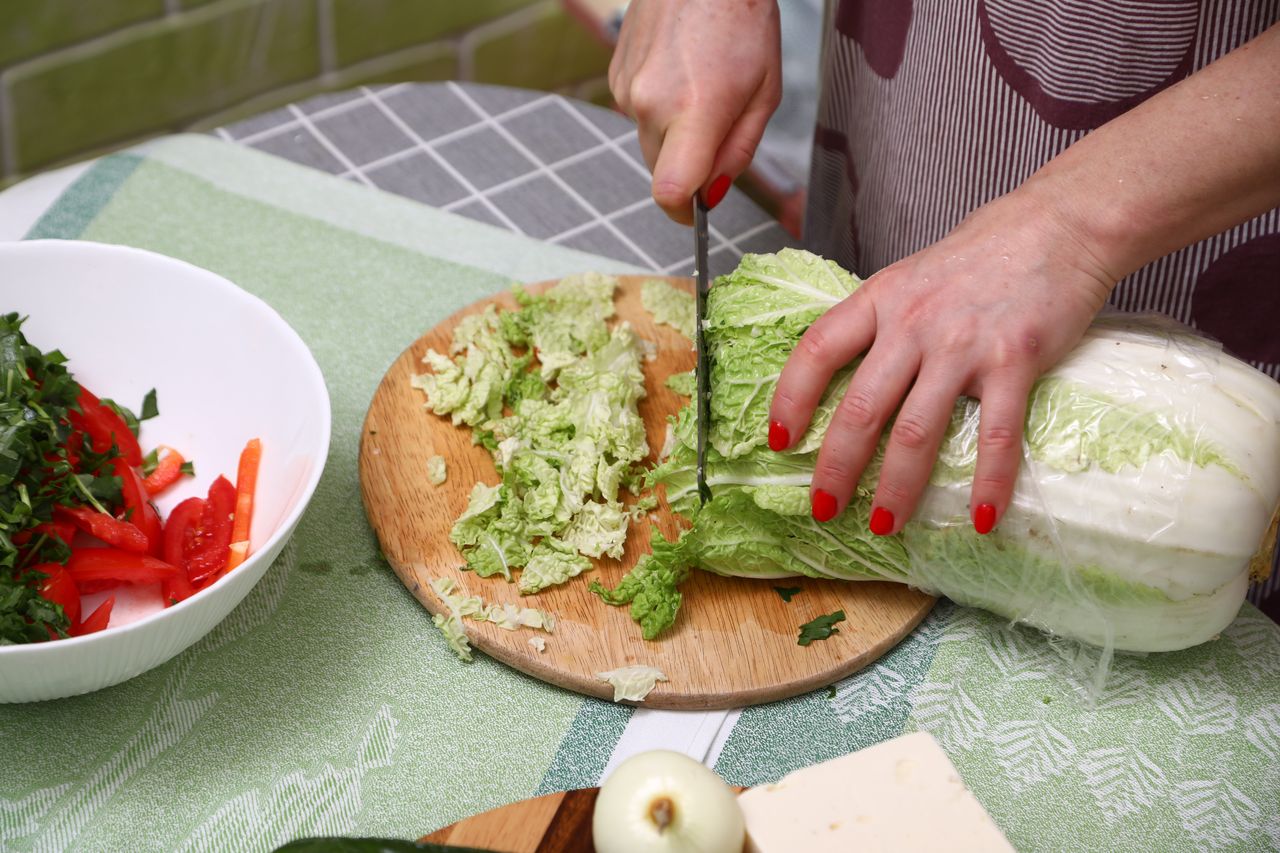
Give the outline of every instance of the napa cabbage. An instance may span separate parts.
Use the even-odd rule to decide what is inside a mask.
[[[834,377],[807,432],[785,453],[767,448],[768,412],[778,376],[805,328],[859,287],[860,281],[832,261],[787,248],[774,255],[746,255],[733,273],[718,278],[710,291],[706,332],[712,357],[712,410],[707,477],[714,499],[700,507],[695,483],[693,411],[687,406],[675,420],[669,451],[648,478],[665,489],[670,506],[693,522],[677,542],[662,542],[613,590],[593,585],[608,604],[628,604],[648,639],[673,624],[681,602],[679,585],[692,567],[728,576],[759,578],[808,577],[899,582],[1108,650],[1160,651],[1188,647],[1215,637],[1239,611],[1249,580],[1249,569],[1280,502],[1280,384],[1179,325],[1154,317],[1110,314],[1097,320],[1072,352],[1033,386],[1025,426],[1024,458],[1012,503],[995,531],[982,537],[972,529],[968,504],[975,464],[980,403],[965,397],[958,401],[925,494],[912,520],[896,536],[878,537],[868,531],[869,513],[885,442],[867,468],[846,511],[823,525],[810,516],[808,489],[823,436],[856,364]]]

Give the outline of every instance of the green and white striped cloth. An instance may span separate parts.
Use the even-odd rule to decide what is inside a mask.
[[[688,713],[633,711],[545,685],[480,655],[470,667],[454,660],[422,609],[382,562],[360,504],[356,463],[358,428],[380,376],[404,347],[451,312],[516,280],[540,280],[582,270],[630,271],[616,262],[546,245],[205,137],[175,137],[99,161],[57,199],[28,236],[74,238],[131,245],[171,255],[222,274],[272,304],[311,346],[329,383],[334,417],[332,450],[320,488],[292,543],[245,602],[203,641],[170,663],[125,684],[85,697],[0,709],[0,843],[3,850],[259,850],[307,834],[415,836],[470,814],[541,792],[593,785],[622,756],[657,745],[689,752],[740,785],[769,781],[793,769],[921,728],[933,732],[1014,844],[1021,850],[1256,850],[1280,847],[1280,629],[1248,606],[1221,639],[1185,653],[1120,660],[1101,706],[1086,711],[1057,658],[1039,637],[978,613],[942,603],[918,631],[876,665],[826,690],[742,712]]]

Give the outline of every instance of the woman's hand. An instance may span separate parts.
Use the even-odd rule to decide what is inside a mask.
[[[747,168],[781,94],[779,23],[775,0],[634,0],[627,11],[609,71],[610,89],[620,108],[638,122],[640,146],[653,176],[652,193],[657,204],[675,221],[691,224],[693,194],[702,189],[704,201],[712,208],[723,198],[733,179]]]
[[[818,319],[803,336],[781,375],[771,410],[770,447],[782,450],[803,434],[833,374],[865,352],[832,421],[817,460],[811,490],[813,516],[825,522],[845,509],[890,417],[896,413],[869,521],[873,533],[887,535],[898,531],[910,518],[926,486],[957,398],[964,394],[981,400],[977,467],[971,495],[971,518],[978,532],[987,533],[1009,504],[1021,456],[1026,403],[1034,380],[1075,346],[1116,282],[1033,187],[1026,186],[975,211],[943,240],[875,274],[853,295]]]

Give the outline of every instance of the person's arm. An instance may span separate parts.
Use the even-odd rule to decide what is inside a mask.
[[[621,110],[636,120],[642,152],[653,175],[652,192],[655,201],[674,221],[691,224],[693,194],[699,190],[712,208],[723,198],[732,180],[748,168],[765,127],[781,97],[779,15],[775,0],[633,0],[627,11],[609,71],[610,89]]]
[[[836,371],[866,353],[830,426],[818,458],[811,491],[815,518],[825,521],[845,508],[889,418],[898,408],[877,487],[871,527],[878,534],[895,533],[909,519],[928,480],[956,398],[965,394],[981,400],[979,452],[971,500],[971,517],[978,532],[988,532],[1009,504],[1020,459],[1027,397],[1037,376],[1058,362],[1075,345],[1120,278],[1163,255],[1280,205],[1280,30],[1280,25],[1083,138],[1041,169],[1016,190],[976,210],[942,240],[872,276],[859,291],[816,321],[803,337],[780,377],[771,412],[770,445],[787,448],[805,432],[821,394]]]

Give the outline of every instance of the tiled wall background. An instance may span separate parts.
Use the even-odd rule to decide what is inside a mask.
[[[608,51],[563,9],[561,0],[0,0],[0,183],[152,135],[183,129],[213,127],[319,93],[370,83],[455,79],[555,90],[590,99],[605,98]]]

